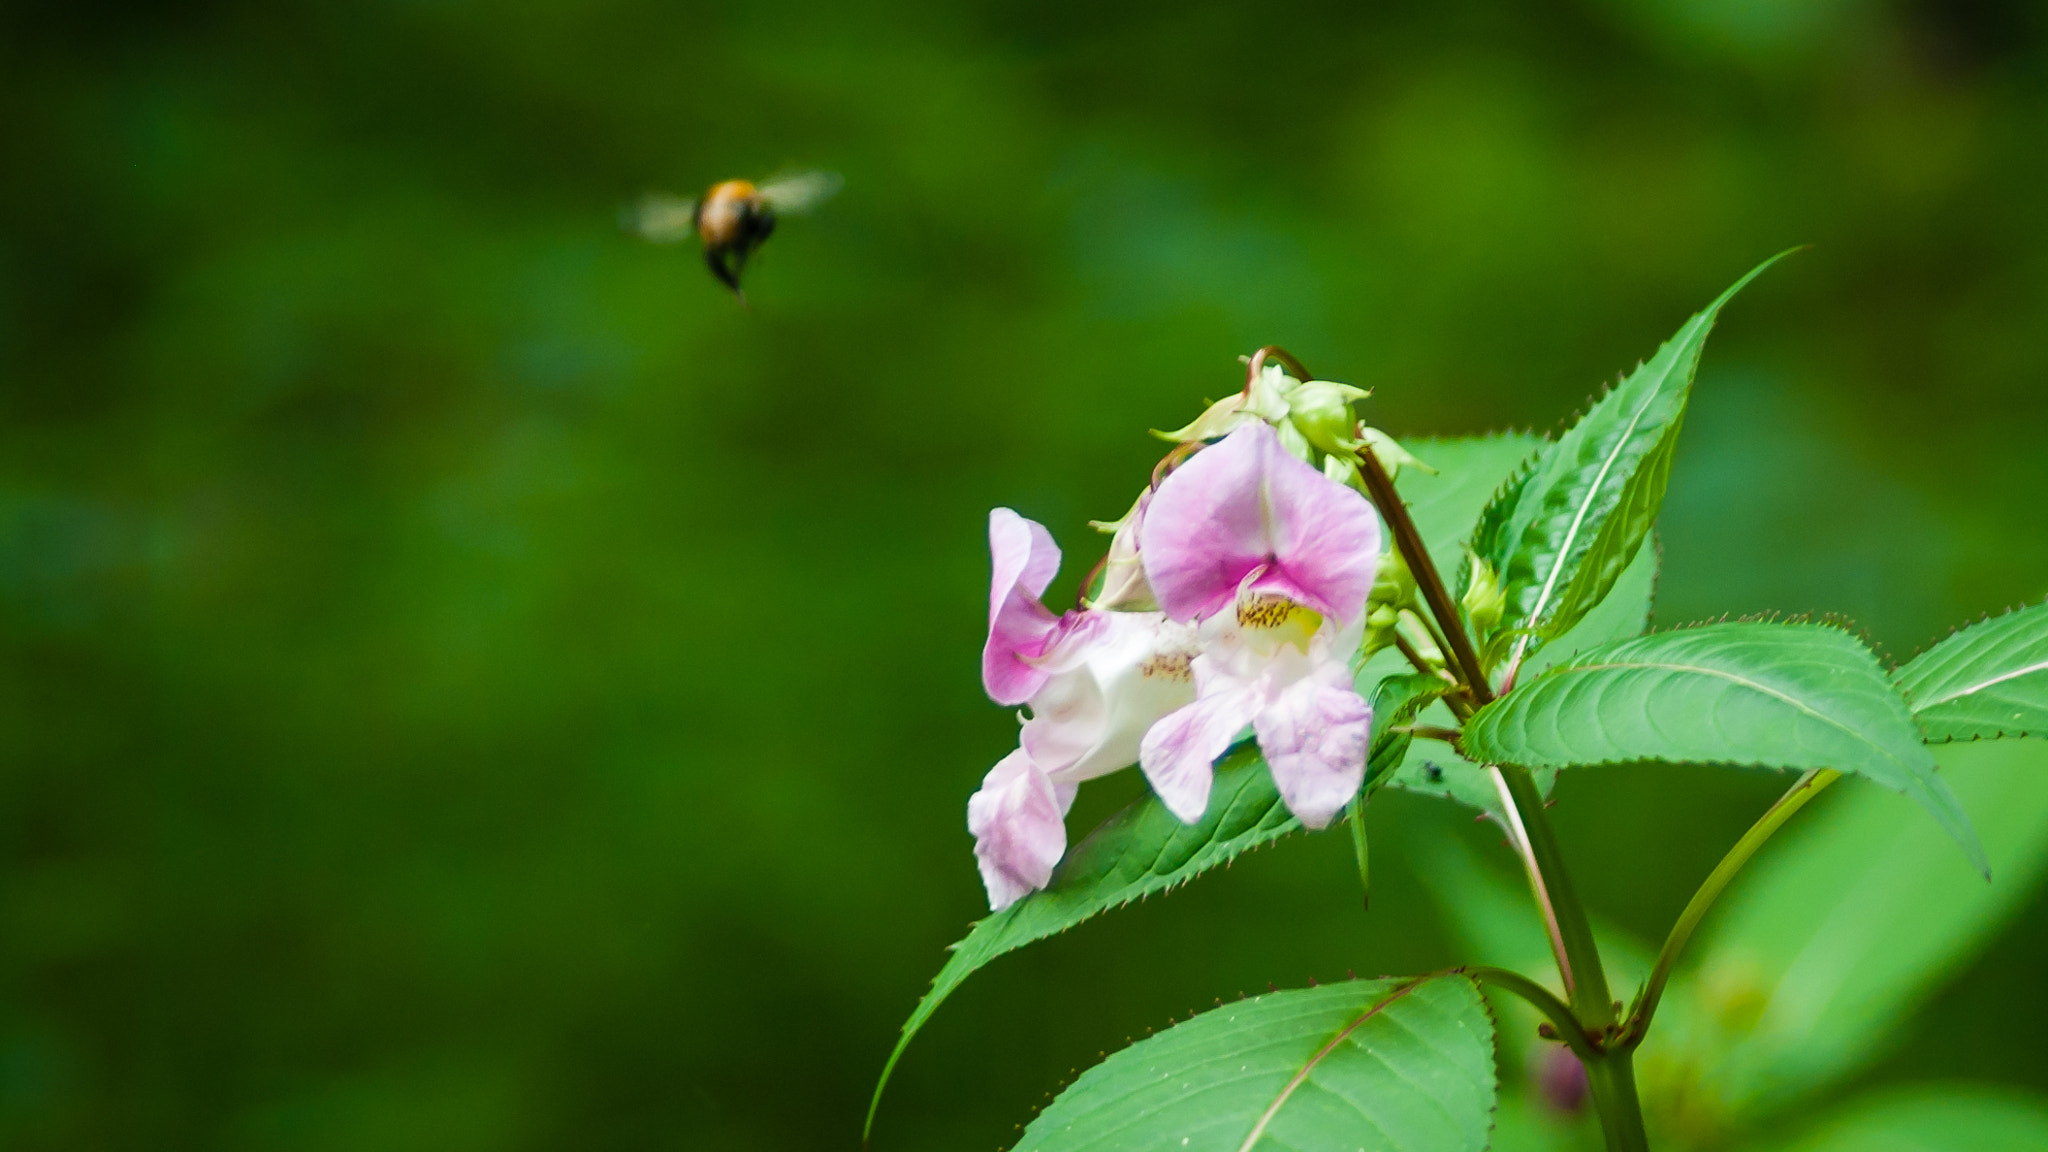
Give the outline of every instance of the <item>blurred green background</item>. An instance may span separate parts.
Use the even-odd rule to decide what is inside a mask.
[[[2027,0],[1583,0],[1569,4],[662,4],[639,0],[261,4],[24,0],[0,15],[0,387],[0,1144],[17,1149],[848,1149],[894,1031],[982,901],[963,802],[1015,729],[979,692],[987,508],[1004,503],[1047,523],[1070,551],[1064,592],[1100,547],[1084,521],[1121,514],[1172,427],[1242,379],[1234,356],[1277,341],[1324,375],[1378,389],[1368,416],[1399,436],[1551,427],[1762,256],[1812,243],[1735,303],[1711,344],[1666,508],[1660,623],[1755,610],[1845,612],[1901,659],[1969,616],[2047,593],[2048,15]],[[1396,796],[1375,806],[1376,894],[1361,914],[1347,837],[1298,837],[1191,887],[999,962],[951,1001],[908,1054],[879,1118],[878,1150],[990,1148],[1097,1052],[1239,989],[1439,966],[1460,958],[1407,846],[1458,835],[1507,873],[1497,840],[1448,807]],[[1621,770],[1567,779],[1555,815],[1595,908],[1653,939],[1781,779],[1709,770]],[[1853,1088],[1938,1076],[2048,1088],[2048,901],[2036,894]],[[636,245],[614,223],[633,196],[796,166],[842,171],[842,196],[781,230],[754,267],[744,313],[686,250]],[[1085,791],[1076,824],[1136,793],[1129,774]]]

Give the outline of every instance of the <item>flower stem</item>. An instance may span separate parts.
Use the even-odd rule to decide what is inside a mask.
[[[1493,697],[1475,650],[1444,583],[1416,527],[1387,472],[1369,447],[1359,448],[1360,471],[1380,515],[1389,526],[1416,582],[1448,643],[1459,672],[1475,702],[1483,706]]]
[[[1809,770],[1763,814],[1723,858],[1682,911],[1656,959],[1651,972],[1628,1017],[1620,1042],[1622,1048],[1633,1048],[1643,1040],[1675,963],[1690,937],[1728,885],[1762,845],[1814,796],[1840,778],[1838,771],[1826,769]]]

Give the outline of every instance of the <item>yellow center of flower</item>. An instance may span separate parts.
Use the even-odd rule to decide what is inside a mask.
[[[1309,641],[1323,622],[1320,614],[1283,596],[1267,593],[1241,597],[1236,606],[1236,620],[1242,628],[1268,633],[1268,639],[1277,645],[1291,643],[1304,652],[1308,651]]]

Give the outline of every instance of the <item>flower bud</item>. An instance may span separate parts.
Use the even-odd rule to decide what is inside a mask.
[[[1402,609],[1415,607],[1417,591],[1413,577],[1398,547],[1391,547],[1380,558],[1367,601],[1367,629],[1362,652],[1367,657],[1395,642],[1395,627]],[[1326,463],[1340,459],[1332,456]]]
[[[1505,595],[1497,576],[1489,563],[1475,554],[1469,554],[1470,569],[1461,603],[1475,634],[1483,637],[1492,633],[1499,625],[1505,606]]]
[[[1375,428],[1365,427],[1360,430],[1360,441],[1372,451],[1379,460],[1390,478],[1397,477],[1402,466],[1412,466],[1432,475],[1437,474],[1437,469],[1433,468],[1411,454],[1390,436]]]
[[[1287,398],[1289,420],[1308,442],[1326,453],[1347,453],[1357,445],[1353,437],[1356,421],[1351,406],[1354,401],[1367,397],[1370,392],[1344,384],[1325,381],[1311,381],[1294,388]]]
[[[1152,495],[1152,488],[1145,488],[1123,518],[1112,522],[1091,521],[1091,527],[1113,535],[1103,567],[1101,595],[1090,601],[1090,607],[1116,611],[1157,611],[1158,605],[1144,574],[1138,550],[1138,537],[1146,507]]]
[[[1302,384],[1277,364],[1266,364],[1259,375],[1249,382],[1246,391],[1246,408],[1277,427],[1288,417],[1292,396]]]
[[[1153,435],[1165,440],[1180,443],[1211,440],[1220,438],[1248,420],[1257,419],[1256,415],[1245,411],[1248,397],[1242,392],[1231,395],[1213,403],[1193,422],[1177,430],[1169,432],[1153,430]]]
[[[1403,609],[1399,613],[1395,628],[1399,636],[1407,641],[1424,662],[1436,666],[1443,666],[1446,662],[1443,652],[1436,642],[1433,634],[1418,612],[1412,609]]]
[[[1361,647],[1361,658],[1368,659],[1382,649],[1392,646],[1396,640],[1396,626],[1400,612],[1393,606],[1383,604],[1369,609],[1366,618],[1366,628]]]

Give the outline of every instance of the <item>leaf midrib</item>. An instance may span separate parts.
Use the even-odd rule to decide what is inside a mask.
[[[1968,686],[1944,696],[1918,704],[1914,709],[1916,713],[1972,695],[2001,683],[2040,671],[2048,671],[2048,660],[2044,660]]]
[[[1324,1046],[1311,1056],[1282,1089],[1258,1120],[1237,1152],[1249,1152],[1262,1137],[1266,1129],[1281,1108],[1318,1065],[1350,1035],[1384,1010],[1422,985],[1426,978],[1416,978],[1389,994],[1337,1032]]]
[[[1551,568],[1526,621],[1532,625],[1541,619],[1545,606],[1554,590],[1576,538],[1608,475],[1619,459],[1648,410],[1660,395],[1660,390],[1653,388],[1633,415],[1589,487],[1555,556]],[[1531,638],[1526,632],[1517,642],[1514,658],[1510,662],[1511,667],[1518,665]]]

